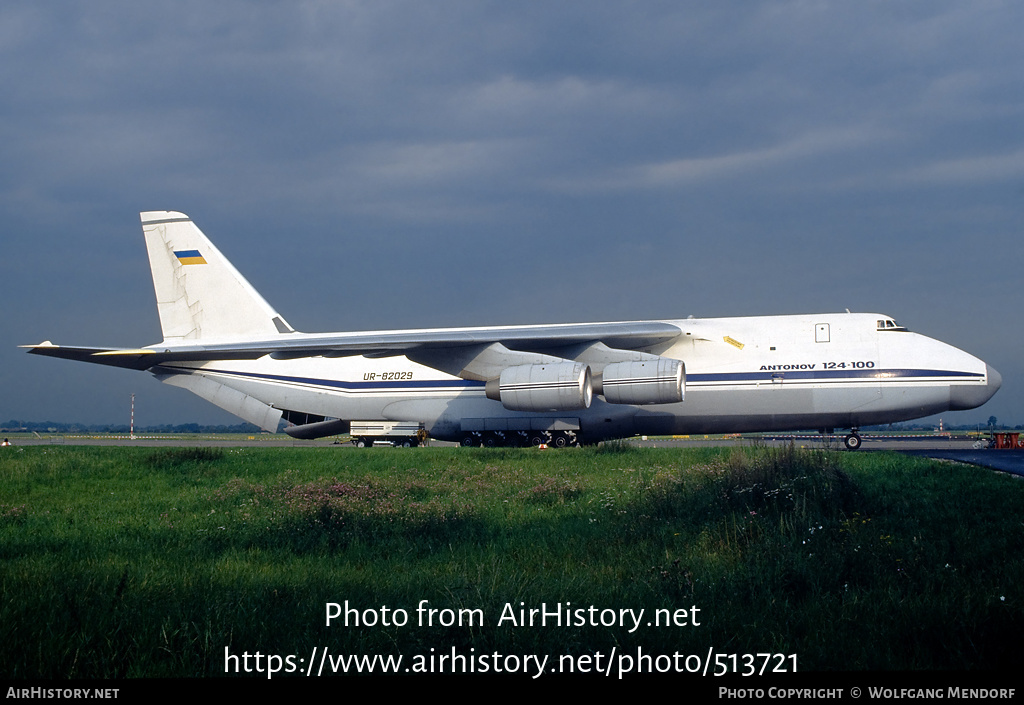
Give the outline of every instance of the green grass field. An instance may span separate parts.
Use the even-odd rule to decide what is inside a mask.
[[[573,654],[650,653],[796,654],[799,671],[848,670],[1011,669],[1021,661],[1024,484],[1013,478],[977,468],[899,456],[756,448],[649,449],[614,445],[564,450],[253,448],[231,450],[52,446],[4,448],[0,455],[0,663],[9,678],[195,677],[224,675],[225,655],[258,652],[310,660],[313,647],[329,647],[331,653],[423,655],[433,653]],[[508,608],[542,606],[644,611],[643,624],[531,626],[498,621]],[[326,604],[347,602],[377,624],[357,627],[325,622]],[[647,626],[659,608],[700,624]],[[418,625],[422,600],[436,611],[433,625]],[[461,611],[468,624],[438,624]],[[405,610],[409,623],[396,626],[397,610]]]

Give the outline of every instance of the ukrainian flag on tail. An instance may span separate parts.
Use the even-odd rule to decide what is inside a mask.
[[[182,251],[175,251],[174,254],[178,260],[182,265],[207,264],[207,262],[198,250],[186,250]]]

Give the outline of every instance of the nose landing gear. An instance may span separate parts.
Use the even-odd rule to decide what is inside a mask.
[[[849,434],[844,437],[844,444],[848,450],[858,450],[861,446],[862,440],[859,434],[859,429],[853,428]]]

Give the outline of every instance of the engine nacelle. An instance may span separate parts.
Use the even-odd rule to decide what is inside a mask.
[[[682,361],[666,358],[659,358],[655,360],[619,362],[607,365],[601,373],[600,392],[608,403],[639,405],[677,403],[684,400],[685,369]]]
[[[487,398],[500,401],[508,410],[523,411],[556,411],[584,409],[589,407],[592,399],[591,375],[589,366],[583,363],[567,361],[562,363],[522,365],[505,368],[499,378],[488,381],[486,385]]]

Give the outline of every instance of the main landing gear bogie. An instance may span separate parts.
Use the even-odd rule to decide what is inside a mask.
[[[857,428],[851,428],[850,433],[843,437],[843,441],[846,449],[853,451],[860,449],[862,444],[862,439]],[[819,432],[822,436],[826,447],[831,447],[831,444],[836,437],[834,428],[827,427],[819,429]]]
[[[460,447],[485,447],[489,448],[506,447],[536,447],[543,445],[557,448],[578,447],[582,444],[577,433],[573,431],[545,431],[532,433],[520,432],[467,432],[460,438]]]
[[[576,433],[572,431],[549,431],[539,434],[534,434],[531,440],[531,445],[536,447],[542,444],[555,448],[578,447],[581,445],[578,437]]]

